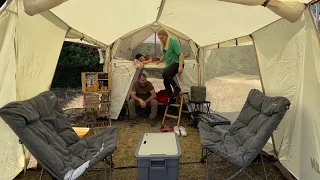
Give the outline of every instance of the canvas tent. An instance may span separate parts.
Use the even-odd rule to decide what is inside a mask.
[[[77,42],[85,42],[102,50],[104,55],[104,70],[111,68],[113,73],[112,108],[113,118],[117,117],[136,69],[131,60],[119,58],[120,54],[130,57],[131,50],[161,26],[166,28],[171,35],[181,39],[192,52],[189,58],[185,60],[188,69],[180,77],[179,81],[186,89],[195,84],[204,85],[204,66],[211,61],[206,59],[212,49],[252,42],[255,48],[264,91],[268,95],[279,95],[287,97],[293,104],[274,135],[276,149],[279,154],[279,162],[298,179],[320,179],[319,165],[320,161],[319,129],[320,125],[320,103],[318,99],[320,95],[320,51],[318,35],[308,7],[299,19],[292,23],[278,15],[269,9],[259,6],[249,6],[212,0],[134,0],[121,0],[117,1],[97,0],[92,1],[80,0],[70,0],[49,10],[43,10],[41,14],[30,16],[26,14],[21,0],[12,0],[1,9],[0,24],[0,106],[15,100],[21,100],[32,97],[41,92],[49,89],[57,63],[62,44],[66,39]],[[0,179],[13,179],[23,168],[27,155],[14,134],[4,122],[0,120]],[[264,148],[269,153],[272,143]],[[161,65],[157,66],[150,64],[151,68],[161,68]],[[298,0],[308,4],[310,0]]]

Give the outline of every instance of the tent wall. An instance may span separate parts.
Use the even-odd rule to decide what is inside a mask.
[[[111,62],[112,81],[111,100],[111,118],[113,119],[117,119],[120,113],[123,106],[123,104],[127,95],[131,83],[136,71],[136,68],[132,61],[125,60],[121,60],[113,59]]]
[[[319,171],[320,153],[320,149],[318,137],[320,137],[320,133],[316,128],[320,126],[319,120],[320,116],[319,110],[320,106],[319,96],[320,92],[319,75],[320,51],[319,42],[310,12],[307,10],[299,21],[294,24],[282,19],[260,30],[253,34],[255,44],[265,90],[267,95],[276,96],[286,96],[292,103],[290,109],[274,134],[276,147],[279,152],[279,158],[281,163],[298,179],[320,179]]]
[[[18,54],[16,79],[17,85],[17,99],[20,100],[32,97],[43,91],[48,90],[50,87],[64,39],[66,35],[66,32],[69,27],[63,24],[59,24],[56,18],[45,13],[46,17],[42,15],[29,16],[24,13],[22,4],[19,5],[19,14],[17,28],[17,37],[18,43],[17,48]],[[37,25],[41,24],[41,28]]]
[[[63,42],[68,28],[64,23],[59,22],[48,14],[31,16],[26,15],[23,9],[22,1],[13,1],[0,16],[0,40],[1,44],[0,57],[0,94],[1,102],[0,107],[9,102],[16,100],[21,100],[32,97],[45,90],[49,89]],[[22,145],[18,144],[18,139],[10,128],[1,120],[0,125],[1,130],[0,133],[1,138],[0,143],[3,145],[0,150],[0,179],[13,179],[23,168],[25,164],[25,158],[31,157],[26,151],[24,156]],[[41,28],[38,27],[41,23]],[[51,18],[50,20],[46,18]]]
[[[183,92],[190,92],[191,85],[192,86],[198,86],[199,81],[198,74],[199,68],[198,70],[198,65],[197,60],[193,59],[193,60],[184,61],[184,68],[182,73],[181,74],[177,74],[176,77],[178,81],[180,87]]]
[[[0,15],[0,100],[0,108],[9,102],[16,100],[16,85],[15,81],[16,65],[15,38],[15,32],[17,17],[17,6],[15,2],[9,4],[5,11]],[[18,142],[18,138],[5,122],[0,118],[0,142],[1,146],[0,151],[0,180],[12,179],[19,173],[20,173],[24,166],[24,157],[22,147]]]

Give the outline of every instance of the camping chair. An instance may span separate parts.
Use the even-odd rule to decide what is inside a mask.
[[[250,175],[245,172],[245,170],[256,157],[260,154],[264,171],[265,179],[267,179],[266,171],[264,165],[261,153],[261,151],[289,108],[290,102],[286,97],[268,97],[266,96],[258,90],[252,89],[249,94],[245,103],[236,121],[231,126],[229,120],[221,116],[213,114],[199,114],[200,120],[198,127],[200,134],[202,149],[207,152],[202,155],[202,163],[206,159],[207,179],[211,179],[211,163],[207,161],[210,155],[212,160],[213,154],[217,154],[227,161],[239,168],[239,170],[232,176],[228,179],[234,179],[241,171],[251,179],[253,179]]]
[[[107,180],[107,161],[109,161],[109,169],[111,178],[112,159],[112,155],[116,149],[117,139],[117,131],[116,127],[110,126],[104,129],[98,133],[85,139],[80,139],[71,126],[67,117],[58,103],[57,98],[53,92],[46,91],[30,99],[23,101],[11,102],[0,109],[0,116],[9,126],[20,139],[20,140],[40,164],[42,168],[40,179],[42,178],[43,168],[54,178],[61,180],[71,180],[76,179],[84,173],[87,169],[92,167],[100,161],[105,161],[105,177]]]

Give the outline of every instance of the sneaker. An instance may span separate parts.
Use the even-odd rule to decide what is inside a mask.
[[[182,126],[180,126],[179,129],[182,136],[187,136],[187,134],[186,129]]]
[[[174,128],[174,132],[179,136],[180,136],[180,131],[178,127],[176,125]]]

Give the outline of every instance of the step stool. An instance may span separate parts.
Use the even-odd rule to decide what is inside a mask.
[[[175,119],[177,119],[177,124],[178,128],[180,125],[180,121],[182,112],[182,108],[184,103],[184,98],[185,100],[184,96],[187,95],[187,99],[188,97],[189,99],[188,94],[189,96],[188,92],[180,92],[180,93],[177,98],[177,102],[173,104],[168,104],[166,107],[165,112],[163,117],[162,126],[164,126],[164,121],[165,123],[166,117],[167,117]],[[168,114],[169,105],[170,106],[179,108],[179,115],[177,116],[170,114]]]

